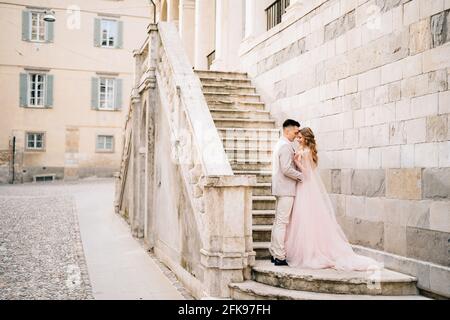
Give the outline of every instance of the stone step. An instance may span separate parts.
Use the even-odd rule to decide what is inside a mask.
[[[272,174],[271,171],[265,170],[234,170],[234,174],[237,175],[255,175],[257,178],[257,183],[271,183],[271,178]]]
[[[271,129],[275,127],[275,121],[270,119],[249,119],[227,118],[213,118],[214,122],[217,127],[230,128],[266,128]]]
[[[256,94],[256,90],[254,86],[236,85],[212,84],[206,84],[202,83],[204,93],[215,93],[217,92],[221,93],[234,94]]]
[[[242,110],[257,110],[264,111],[265,109],[265,104],[262,102],[253,102],[233,101],[210,101],[209,103],[208,101],[208,106],[212,109],[216,108],[219,109]]]
[[[239,128],[221,127],[217,127],[220,137],[230,139],[255,139],[258,141],[270,141],[274,146],[279,139],[280,132],[278,129],[268,128]]]
[[[241,169],[244,170],[264,170],[268,171],[272,170],[271,167],[271,157],[269,152],[264,153],[260,152],[259,154],[255,151],[251,153],[244,151],[239,151],[232,149],[225,149],[229,160],[235,163],[240,164],[259,164],[265,166],[265,170],[258,167],[257,169]],[[249,156],[253,154],[255,156]],[[240,168],[235,170],[241,170]]]
[[[233,170],[241,171],[242,170],[270,170],[271,168],[271,162],[269,161],[246,160],[243,159],[230,159],[230,163]]]
[[[253,220],[253,225],[268,225],[272,226],[274,222],[275,216],[275,210],[253,210],[252,216]]]
[[[249,150],[261,150],[260,154],[266,153],[267,155],[272,154],[272,149],[273,151],[276,144],[276,140],[263,140],[247,138],[223,138],[222,136],[222,141],[225,149],[231,150],[233,149],[237,149],[241,150],[245,149]],[[255,151],[254,154],[259,154]],[[259,156],[255,156],[256,158]]]
[[[203,86],[204,85],[215,85],[236,86],[252,86],[252,83],[250,79],[239,79],[223,77],[219,78],[204,76],[203,76],[199,78]]]
[[[271,240],[271,232],[272,226],[270,225],[253,225],[252,228],[253,241],[256,242],[270,242]]]
[[[225,79],[223,78],[230,79],[242,79],[247,80],[249,79],[247,73],[235,72],[223,72],[219,71],[203,70],[195,70],[195,72],[202,80],[202,78],[206,78]]]
[[[258,183],[257,185],[253,186],[252,190],[254,196],[271,196],[272,194],[272,187],[271,189],[272,184],[270,183]]]
[[[226,118],[249,119],[257,119],[270,120],[270,114],[268,111],[252,110],[244,110],[246,109],[241,110],[225,109],[210,108],[210,111],[214,119],[215,118]]]
[[[224,144],[225,151],[229,157],[229,159],[255,159],[266,160],[271,161],[272,155],[272,148],[264,148],[258,149],[254,147],[248,148],[236,146],[233,146],[233,141],[225,141]]]
[[[213,103],[225,101],[223,102],[232,102],[230,103],[239,102],[261,102],[260,100],[260,96],[257,94],[233,94],[217,92],[204,92],[204,95],[208,105],[212,102]]]
[[[428,298],[418,295],[390,296],[385,296],[375,295],[376,296],[367,295],[334,294],[292,290],[274,287],[253,281],[246,281],[241,283],[234,283],[230,284],[231,298],[235,300],[429,300]]]
[[[255,242],[254,240],[253,245],[253,247],[256,254],[256,259],[259,260],[267,260],[271,258],[271,255],[269,251],[270,242]]]
[[[269,250],[270,242],[253,242],[254,246],[254,250],[256,254],[256,259],[259,260],[269,260],[271,257],[270,251]]]
[[[253,196],[253,210],[275,210],[276,200],[277,199],[273,196]]]
[[[269,261],[257,261],[252,269],[252,276],[254,281],[271,286],[285,289],[320,293],[343,294],[369,295],[404,296],[415,295],[419,294],[416,285],[417,279],[414,277],[385,269],[369,271],[339,271],[332,269],[323,269],[319,270],[301,269],[289,267],[279,267],[275,266]]]
[[[266,152],[272,152],[278,140],[271,140],[248,138],[240,138],[232,137],[232,132],[230,135],[231,137],[221,137],[223,142],[224,148],[231,149],[236,149],[234,148],[240,149],[257,150],[263,150]],[[228,132],[224,134],[229,134]]]

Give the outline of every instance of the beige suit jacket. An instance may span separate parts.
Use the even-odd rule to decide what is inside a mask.
[[[297,168],[293,160],[296,150],[296,146],[284,137],[282,137],[274,151],[273,161],[272,184],[272,195],[280,197],[295,196],[297,183],[302,181],[303,177],[302,173]]]

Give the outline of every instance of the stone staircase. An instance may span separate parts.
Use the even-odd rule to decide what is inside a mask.
[[[252,271],[253,281],[248,281],[241,283],[235,283],[230,285],[232,299],[239,300],[428,300],[420,295],[416,286],[417,278],[385,269],[373,272],[345,272],[328,269],[322,270],[303,270],[286,267],[276,267],[268,261],[258,261]]]
[[[268,260],[270,256],[268,249],[271,236],[271,229],[275,215],[275,198],[271,194],[271,160],[273,147],[280,137],[280,132],[260,98],[246,74],[241,73],[206,71],[196,71],[202,84],[204,94],[235,175],[256,175],[257,183],[253,188],[253,238],[257,261],[252,270],[252,281],[230,284],[232,299],[325,300],[338,299],[426,299],[418,294],[417,280],[413,277],[384,269],[375,273],[365,272],[341,272],[333,270],[301,270],[285,267],[275,267]]]
[[[265,259],[271,257],[268,250],[271,234],[271,227],[275,214],[275,199],[271,194],[271,165],[272,149],[280,136],[280,131],[276,126],[275,121],[270,118],[270,113],[265,110],[265,106],[246,74],[238,73],[203,71],[196,71],[203,85],[203,91],[214,121],[221,137],[235,175],[257,175],[257,184],[253,188],[253,232],[254,248],[258,259]]]

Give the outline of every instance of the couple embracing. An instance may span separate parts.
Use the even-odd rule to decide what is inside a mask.
[[[288,266],[309,269],[322,269],[331,268],[339,270],[352,270],[363,271],[381,267],[379,263],[369,258],[358,255],[354,252],[348,240],[337,222],[333,206],[317,170],[318,156],[314,134],[310,128],[300,128],[300,124],[294,120],[286,120],[283,125],[283,135],[273,151],[272,193],[277,199],[275,220],[272,230],[272,237],[270,249],[273,263],[278,266]]]

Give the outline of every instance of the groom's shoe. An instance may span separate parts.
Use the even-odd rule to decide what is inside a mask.
[[[274,265],[277,266],[288,266],[288,264],[286,260],[274,259]]]
[[[275,263],[275,259],[276,260],[272,255],[271,257],[271,263]]]

